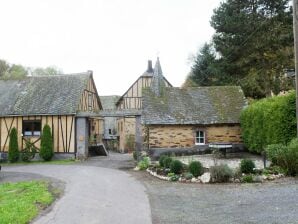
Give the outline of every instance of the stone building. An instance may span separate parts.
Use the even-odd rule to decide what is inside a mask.
[[[240,124],[239,120],[241,111],[247,104],[245,97],[240,87],[236,86],[197,87],[185,89],[169,87],[165,87],[160,81],[163,77],[161,72],[154,77],[151,87],[143,89],[143,99],[142,103],[143,107],[141,119],[144,129],[144,145],[146,149],[158,151],[166,149],[190,149],[194,148],[199,149],[205,149],[209,143],[229,143],[240,146],[242,142]]]

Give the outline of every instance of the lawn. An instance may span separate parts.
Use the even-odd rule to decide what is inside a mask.
[[[49,192],[48,187],[48,183],[40,181],[27,181],[29,182],[9,183],[0,184],[0,223],[3,224],[15,224],[13,223],[22,224],[29,223],[32,219],[38,215],[39,211],[48,206],[52,203],[54,199],[53,195]]]
[[[0,162],[0,165],[6,166],[7,165],[27,165],[42,164],[46,164],[44,165],[48,164],[61,165],[68,165],[73,164],[79,161],[72,159],[65,159],[63,160],[59,160],[43,161],[36,161],[24,162],[20,161],[15,163],[4,162]]]

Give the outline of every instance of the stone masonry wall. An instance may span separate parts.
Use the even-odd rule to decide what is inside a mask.
[[[132,118],[123,118],[118,120],[119,125],[117,126],[120,126],[120,130],[118,130],[119,136],[119,150],[122,152],[126,151],[126,142],[127,136],[132,135],[136,136],[135,135],[135,129],[136,131],[135,124],[135,117],[130,117]],[[121,124],[122,121],[122,125]],[[121,128],[122,127],[122,130]]]
[[[241,137],[241,130],[239,125],[221,126],[203,126],[181,125],[160,125],[156,126],[149,126],[149,148],[187,148],[191,147],[195,145],[195,135],[197,130],[201,130],[205,131],[205,138],[206,136],[205,143],[207,144],[210,142],[225,142],[240,143],[242,142]]]

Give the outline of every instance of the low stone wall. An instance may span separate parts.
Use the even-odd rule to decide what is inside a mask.
[[[162,155],[167,155],[172,156],[170,155],[175,154],[175,156],[179,156],[196,155],[208,154],[212,153],[211,147],[210,149],[208,145],[202,145],[200,146],[196,146],[188,148],[150,148],[148,151],[148,153],[152,160],[158,160],[158,158]],[[233,144],[231,149],[227,149],[227,153],[243,152],[246,151],[244,145],[239,143],[240,144]]]

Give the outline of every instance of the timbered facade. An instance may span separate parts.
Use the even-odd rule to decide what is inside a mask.
[[[118,110],[127,111],[136,111],[136,113],[140,112],[143,108],[142,102],[143,96],[143,89],[146,88],[151,87],[154,76],[157,76],[157,72],[162,73],[160,63],[158,57],[154,69],[153,69],[152,65],[152,61],[148,61],[148,65],[147,69],[132,85],[120,98],[116,104]],[[136,124],[135,126],[136,121],[135,116],[128,116],[130,117],[124,116],[117,118],[117,123],[119,138],[119,151],[127,151],[126,142],[128,136],[135,136]],[[173,87],[166,78],[162,75],[163,85],[166,87]]]
[[[123,95],[118,101],[116,104],[117,105],[117,109],[122,110],[136,109],[141,110],[142,108],[142,90],[147,87],[150,87],[153,77],[154,71],[152,67],[152,62],[148,60],[148,67],[145,73],[136,80],[133,84]],[[170,87],[172,86],[165,77],[163,77],[164,81],[166,87]]]
[[[84,149],[80,148],[83,153],[83,157],[88,155],[88,142],[93,135],[98,140],[102,134],[102,119],[98,117],[98,113],[102,108],[93,79],[91,72],[77,74],[37,77],[28,77],[22,80],[0,80],[0,152],[7,152],[9,143],[9,135],[12,128],[16,128],[18,133],[18,143],[20,150],[24,149],[26,141],[30,141],[38,150],[40,147],[40,140],[43,128],[47,123],[50,127],[52,132],[54,149],[55,153],[71,154],[75,155],[79,154],[78,146],[85,145]],[[78,134],[78,128],[82,128],[86,129],[85,134]],[[84,127],[78,127],[78,119],[83,121]]]

